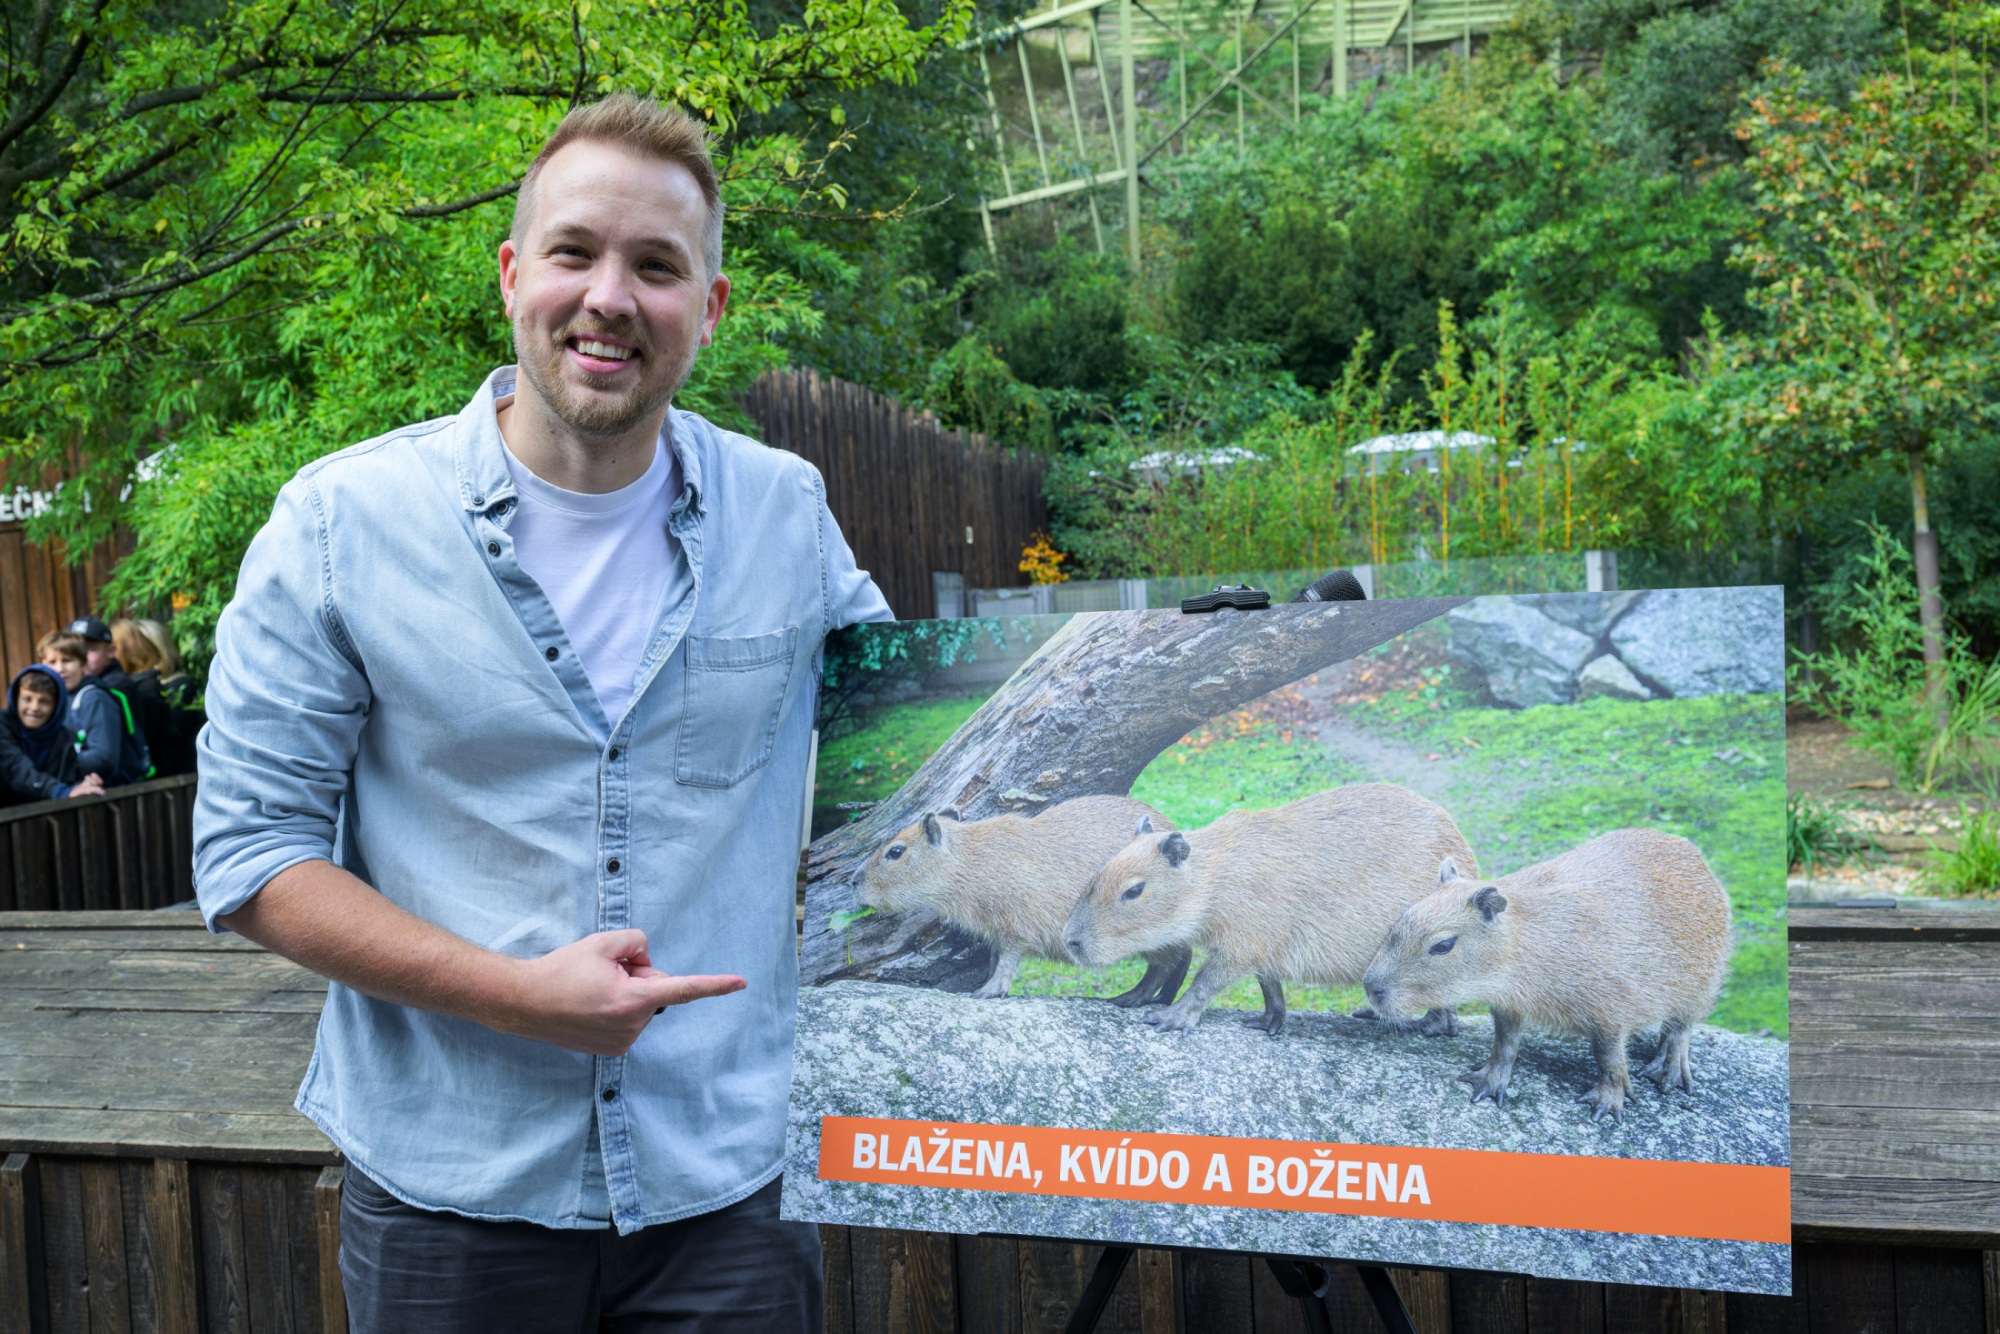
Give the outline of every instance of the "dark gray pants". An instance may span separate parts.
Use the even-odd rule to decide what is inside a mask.
[[[357,1334],[480,1334],[503,1330],[531,1334],[665,1334],[795,1334],[819,1334],[823,1320],[822,1269],[817,1227],[778,1218],[779,1182],[721,1210],[621,1236],[612,1230],[562,1230],[526,1223],[475,1220],[407,1205],[350,1165],[345,1174],[341,1214],[340,1266],[352,1330]]]

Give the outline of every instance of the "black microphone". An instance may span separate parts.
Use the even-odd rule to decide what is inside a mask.
[[[1290,600],[1295,603],[1308,602],[1366,600],[1367,594],[1357,578],[1348,569],[1338,569],[1328,573],[1300,591]]]

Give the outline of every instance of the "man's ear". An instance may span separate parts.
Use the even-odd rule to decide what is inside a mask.
[[[503,309],[510,321],[513,316],[515,289],[518,283],[519,251],[510,237],[502,241],[497,254],[500,286],[503,303]]]
[[[700,344],[705,347],[711,344],[715,330],[725,311],[732,284],[726,275],[718,273],[710,280],[706,296],[703,328]]]

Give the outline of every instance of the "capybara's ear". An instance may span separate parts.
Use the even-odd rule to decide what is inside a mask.
[[[1454,857],[1448,856],[1441,861],[1438,877],[1440,884],[1448,884],[1459,878],[1459,871]]]
[[[1508,902],[1501,894],[1496,885],[1489,884],[1481,887],[1468,902],[1481,913],[1483,920],[1490,924],[1508,906]]]
[[[934,847],[940,845],[942,841],[942,831],[937,814],[927,813],[922,819],[922,827],[927,843]]]
[[[1141,836],[1155,832],[1150,813],[1141,817],[1135,830],[1135,837]]]
[[[938,818],[961,823],[962,816],[956,807],[946,807],[937,812]]]
[[[1167,835],[1159,845],[1159,850],[1167,861],[1169,866],[1177,868],[1187,860],[1190,854],[1190,848],[1184,836],[1180,832],[1176,831]]]

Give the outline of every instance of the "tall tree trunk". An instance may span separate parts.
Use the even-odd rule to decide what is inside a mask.
[[[940,923],[918,925],[898,917],[862,919],[843,932],[830,928],[830,913],[855,907],[853,881],[866,858],[888,838],[926,813],[952,806],[968,821],[1006,812],[1031,814],[1077,796],[1126,793],[1152,759],[1196,727],[1282,686],[1378,646],[1469,599],[1438,598],[1395,601],[1295,604],[1258,611],[1187,615],[1171,610],[1077,615],[1057,631],[898,790],[857,821],[821,837],[807,852],[807,875],[815,891],[802,942],[801,974],[809,984],[851,977],[935,983],[970,966],[962,955],[971,942],[950,939]]]
[[[1923,632],[1923,646],[1933,701],[1938,702],[1942,682],[1943,640],[1940,564],[1937,537],[1929,522],[1924,459],[1924,452],[1920,447],[1907,452],[1913,505],[1914,527],[1913,553],[1920,601],[1920,616]]]

